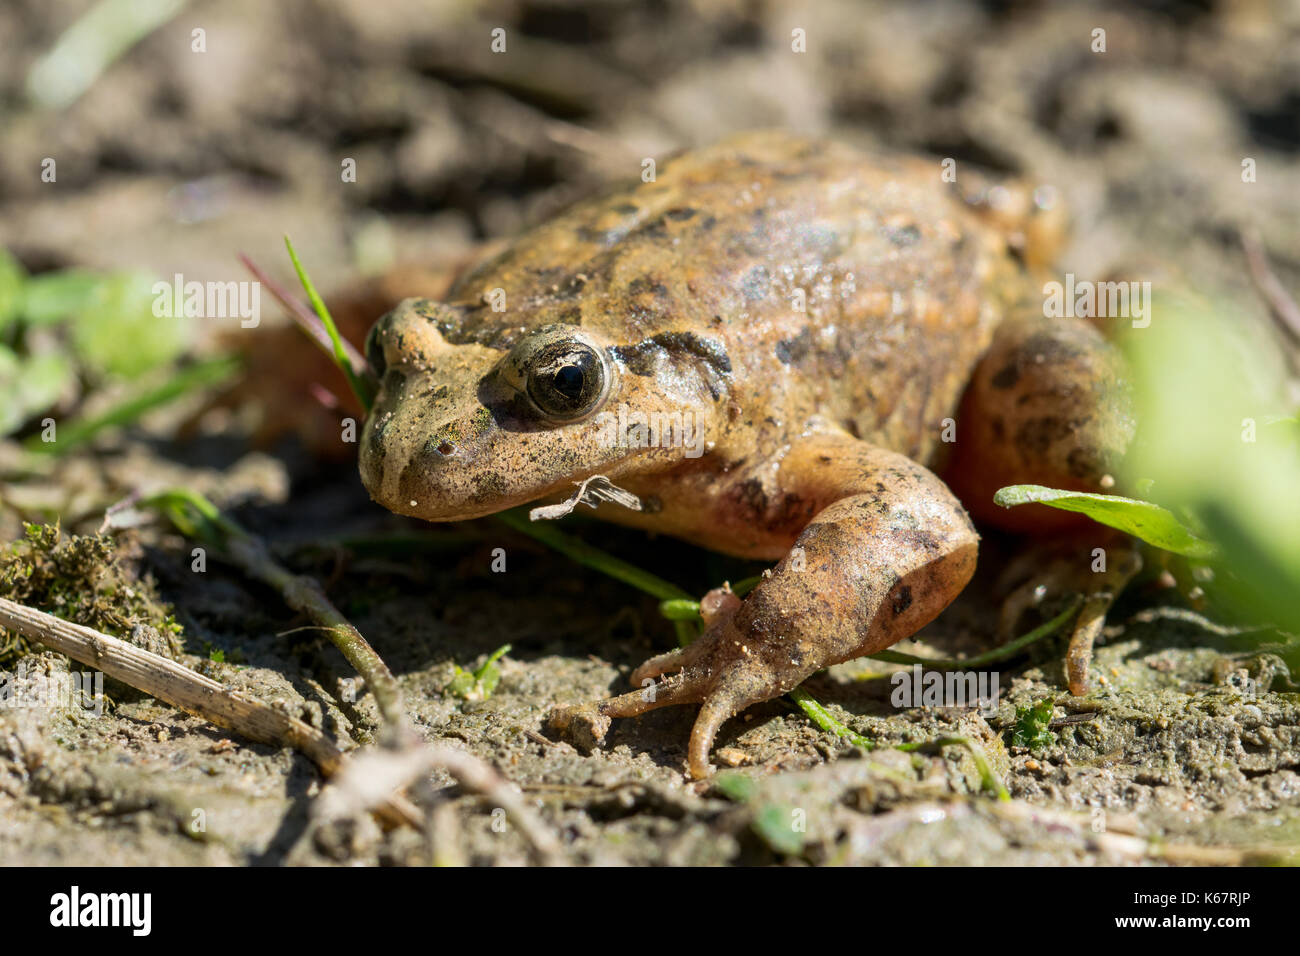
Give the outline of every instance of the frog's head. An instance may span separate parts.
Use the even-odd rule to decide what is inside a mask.
[[[619,407],[671,414],[675,405],[681,422],[682,397],[660,387],[653,376],[629,373],[616,348],[593,331],[571,324],[550,324],[479,335],[464,334],[458,308],[411,298],[376,323],[367,341],[367,359],[380,377],[380,388],[363,433],[360,451],[361,478],[374,499],[392,511],[435,521],[458,520],[481,516],[573,488],[573,483],[599,473],[612,478],[664,466],[702,447],[703,422],[693,419],[676,447],[641,447],[620,438]]]

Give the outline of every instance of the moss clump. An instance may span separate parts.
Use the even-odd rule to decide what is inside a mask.
[[[1053,702],[1049,699],[1044,699],[1027,706],[1017,706],[1015,723],[1010,736],[1010,745],[1014,747],[1023,747],[1035,751],[1051,746],[1057,742],[1057,736],[1049,728],[1053,712]]]
[[[138,555],[127,555],[111,537],[104,535],[63,537],[58,526],[27,524],[25,537],[0,553],[0,596],[95,629],[175,660],[183,650],[182,632],[170,606],[160,599],[153,579],[140,575]],[[18,659],[34,651],[30,641],[7,629],[0,629],[0,667],[11,668]]]

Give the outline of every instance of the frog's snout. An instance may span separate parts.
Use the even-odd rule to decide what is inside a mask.
[[[504,481],[484,472],[485,464],[492,461],[496,427],[490,410],[474,400],[474,388],[452,388],[436,368],[429,371],[389,367],[362,437],[359,468],[368,491],[377,502],[391,510],[430,520],[451,520],[494,511],[506,489]]]

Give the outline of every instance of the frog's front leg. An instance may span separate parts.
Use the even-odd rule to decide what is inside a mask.
[[[675,670],[677,674],[658,683],[602,702],[552,712],[551,727],[570,734],[579,723],[598,740],[612,718],[633,716],[667,704],[702,703],[689,743],[689,771],[696,779],[709,774],[708,755],[721,723],[750,705],[787,692],[824,667],[886,648],[927,624],[965,587],[975,569],[978,537],[962,506],[938,477],[903,456],[837,433],[800,439],[787,453],[755,519],[775,522],[808,504],[814,517],[798,536],[793,548],[739,605],[722,599],[709,615],[705,633],[689,647],[648,661],[634,676],[637,680]]]

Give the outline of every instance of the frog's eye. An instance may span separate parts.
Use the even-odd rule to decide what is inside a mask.
[[[533,354],[525,369],[525,389],[530,400],[548,419],[557,422],[572,422],[590,415],[604,400],[608,392],[609,376],[605,358],[601,352],[586,342],[570,339],[548,343]]]

